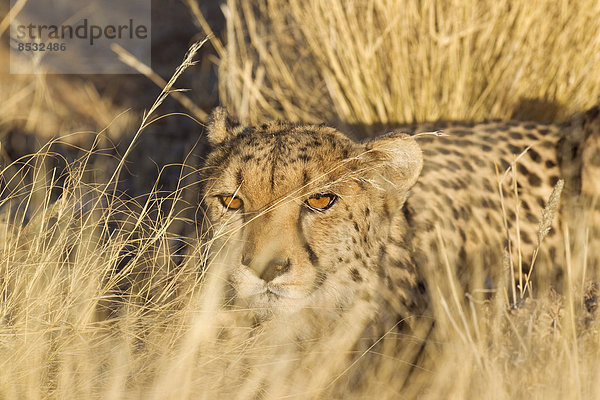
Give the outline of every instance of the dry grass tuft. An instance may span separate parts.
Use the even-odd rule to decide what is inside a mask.
[[[224,8],[227,20],[226,45],[213,38],[219,58],[221,102],[244,122],[255,123],[266,118],[307,121],[339,121],[351,124],[371,125],[376,123],[391,124],[437,120],[474,120],[515,117],[558,121],[595,104],[600,93],[600,5],[596,0],[572,1],[431,1],[344,1],[229,0]],[[197,9],[194,14],[206,32],[210,29]]]

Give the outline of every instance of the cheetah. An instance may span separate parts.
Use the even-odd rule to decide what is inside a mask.
[[[231,119],[222,107],[214,110],[207,134],[211,149],[205,161],[202,197],[213,235],[212,255],[227,253],[227,279],[232,290],[232,303],[252,312],[260,322],[277,315],[295,318],[305,312],[323,323],[334,321],[347,309],[361,305],[364,315],[392,315],[396,319],[421,309],[436,278],[445,279],[443,264],[456,265],[460,281],[476,287],[494,287],[507,273],[507,263],[511,264],[511,278],[523,285],[531,269],[532,255],[537,252],[537,262],[545,268],[534,276],[558,278],[564,255],[562,233],[569,221],[580,220],[582,197],[594,202],[600,192],[599,112],[597,107],[566,125],[511,121],[423,125],[386,134],[364,142],[356,142],[329,126],[275,121],[258,126],[241,126]],[[565,182],[555,218],[548,217],[545,237],[540,245],[539,227],[541,211],[548,208],[548,199]],[[595,222],[587,229],[591,236],[599,236],[597,211],[583,220]],[[585,209],[598,210],[589,201]],[[473,266],[480,266],[478,277]],[[391,311],[380,311],[383,304]],[[441,134],[426,134],[439,129]]]

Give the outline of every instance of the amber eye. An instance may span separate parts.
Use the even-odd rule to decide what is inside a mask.
[[[237,210],[241,208],[243,204],[242,200],[239,198],[234,196],[228,195],[223,195],[218,197],[223,206],[229,210]]]
[[[305,203],[310,209],[317,211],[323,211],[327,209],[332,206],[336,202],[337,196],[333,194],[316,194],[309,198]]]

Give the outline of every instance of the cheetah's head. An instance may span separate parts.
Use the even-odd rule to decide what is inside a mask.
[[[214,237],[212,254],[227,252],[230,266],[229,279],[237,302],[257,311],[262,316],[295,312],[301,309],[340,310],[353,304],[357,298],[367,299],[378,291],[384,275],[382,261],[393,215],[401,209],[409,190],[417,180],[422,166],[422,155],[419,147],[413,139],[404,134],[392,134],[361,144],[354,142],[333,128],[317,125],[303,125],[275,122],[253,127],[236,126],[222,109],[216,109],[207,135],[213,150],[206,159],[203,196]]]

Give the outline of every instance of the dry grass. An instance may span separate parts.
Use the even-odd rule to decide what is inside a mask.
[[[596,250],[573,243],[565,229],[566,260],[564,286],[557,291],[539,292],[522,283],[520,308],[502,291],[488,295],[475,287],[466,294],[457,281],[442,232],[438,234],[441,278],[431,288],[432,306],[410,333],[391,330],[374,346],[355,350],[363,326],[352,319],[361,311],[352,309],[330,336],[298,344],[277,336],[281,327],[274,323],[255,328],[244,310],[225,310],[218,301],[225,287],[221,276],[226,257],[201,268],[213,241],[191,236],[185,252],[175,251],[172,225],[182,222],[178,210],[191,206],[183,201],[183,186],[167,196],[154,191],[138,201],[115,191],[115,181],[124,162],[107,176],[97,176],[89,160],[97,156],[90,150],[60,173],[52,167],[56,158],[51,142],[34,155],[12,162],[0,151],[0,398],[21,398],[280,399],[510,398],[579,399],[600,398],[600,336],[598,321],[590,311],[597,308],[598,287],[579,278],[587,268],[575,247],[585,254]],[[339,120],[349,123],[390,123],[439,118],[468,119],[510,115],[523,98],[557,102],[560,112],[537,108],[538,116],[558,119],[594,103],[599,92],[599,5],[593,1],[567,2],[407,2],[329,2],[325,9],[321,2],[231,1],[227,2],[228,40],[219,50],[223,102],[243,120],[253,122],[266,116],[297,120]],[[91,90],[92,99],[80,100],[81,90],[69,85],[64,99],[49,97],[47,76],[2,81],[0,124],[11,129],[25,126],[51,136],[64,129],[72,111],[65,98],[80,106],[107,106],[89,113],[102,128],[110,125],[120,135],[128,124],[114,125],[114,109]],[[147,113],[133,142],[153,118]],[[173,79],[156,104],[169,93]],[[537,261],[533,274],[545,267]],[[93,142],[104,140],[102,131]]]
[[[224,287],[222,269],[228,260],[218,258],[204,270],[199,267],[212,241],[189,237],[191,245],[183,255],[174,253],[169,227],[180,218],[174,210],[181,199],[181,190],[171,194],[171,208],[155,213],[166,198],[152,195],[143,203],[114,194],[110,184],[85,184],[86,158],[80,160],[60,177],[45,167],[52,153],[46,149],[3,170],[4,188],[0,205],[0,283],[0,398],[154,398],[158,399],[217,398],[326,398],[362,399],[367,398],[438,398],[595,398],[600,395],[598,322],[589,311],[597,301],[597,288],[586,289],[566,278],[562,296],[555,292],[527,294],[516,309],[502,291],[488,298],[475,288],[469,293],[464,293],[448,260],[449,249],[439,230],[441,273],[431,287],[432,307],[410,333],[391,330],[374,346],[355,351],[364,325],[355,320],[362,310],[351,310],[329,336],[300,343],[286,338],[277,322],[254,328],[245,310],[225,310],[219,302]],[[583,267],[567,252],[566,276]],[[422,345],[422,354],[418,365],[413,364]],[[431,321],[436,320],[435,329],[427,336]]]
[[[245,122],[257,123],[266,117],[302,121],[339,121],[351,124],[391,124],[437,120],[476,120],[516,116],[529,119],[561,120],[596,103],[600,92],[600,3],[594,0],[572,1],[467,1],[335,0],[329,1],[229,0],[224,10],[227,18],[227,44],[214,41],[219,57],[221,102]],[[206,22],[195,12],[202,27],[208,30]]]

